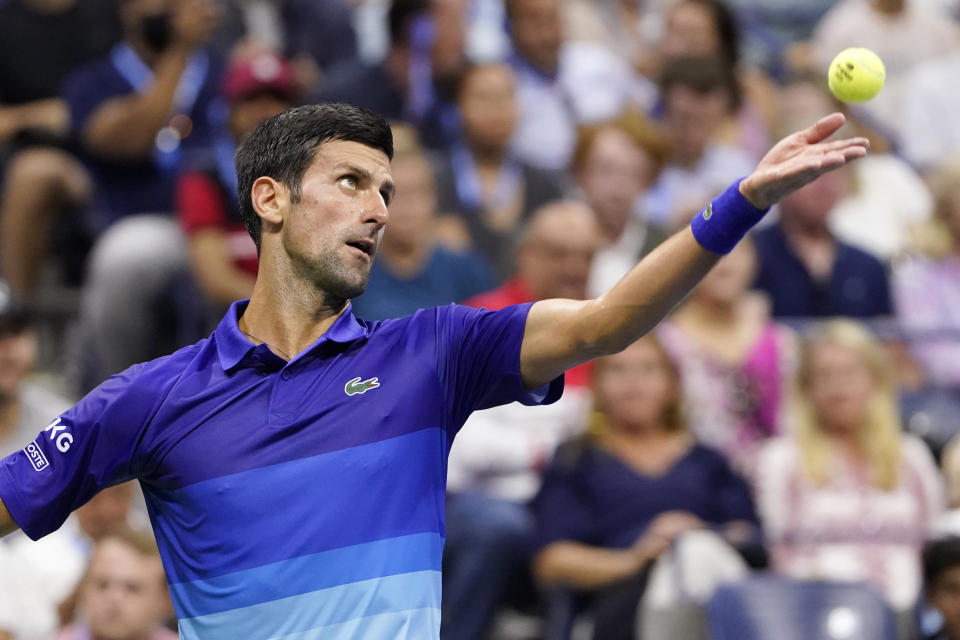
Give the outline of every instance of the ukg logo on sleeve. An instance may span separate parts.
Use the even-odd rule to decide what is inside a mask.
[[[26,446],[24,450],[36,471],[41,471],[49,466],[49,463],[42,450],[34,443],[31,443]]]
[[[61,422],[62,418],[58,416],[53,422],[44,429],[45,432],[49,432],[49,439],[55,442],[57,449],[61,452],[66,453],[73,442],[73,434],[67,431],[68,425]]]

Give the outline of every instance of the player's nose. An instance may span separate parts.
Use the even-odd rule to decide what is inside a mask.
[[[364,222],[373,222],[380,226],[385,225],[389,216],[387,205],[385,200],[382,194],[378,192],[372,192],[365,202],[364,213]]]

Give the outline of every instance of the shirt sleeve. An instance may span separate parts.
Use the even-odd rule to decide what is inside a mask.
[[[556,401],[563,393],[563,375],[548,384],[533,390],[526,389],[520,374],[520,352],[524,334],[527,315],[532,303],[511,306],[495,311],[452,305],[439,309],[438,366],[450,410],[454,431],[459,430],[471,412],[516,401],[526,405],[549,404]]]
[[[140,447],[148,417],[153,412],[157,394],[141,375],[143,365],[138,365],[109,379],[74,406],[56,418],[27,446],[0,461],[0,497],[16,522],[29,537],[36,540],[59,528],[70,513],[81,506],[102,489],[138,477]]]

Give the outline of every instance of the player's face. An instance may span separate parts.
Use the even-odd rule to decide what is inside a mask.
[[[356,142],[332,141],[321,145],[303,178],[299,202],[291,204],[281,231],[281,242],[295,276],[310,283],[317,289],[339,301],[359,296],[365,289],[374,257],[388,216],[387,208],[394,189],[388,156],[381,151]]]

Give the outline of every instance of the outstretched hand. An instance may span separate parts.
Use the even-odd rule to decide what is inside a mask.
[[[865,156],[869,147],[869,141],[862,137],[828,141],[827,139],[845,123],[845,116],[840,113],[833,113],[823,118],[809,128],[786,137],[777,143],[761,160],[754,171],[740,183],[740,192],[750,203],[759,209],[765,209],[792,192],[811,182],[823,174],[840,167],[852,160]]]

